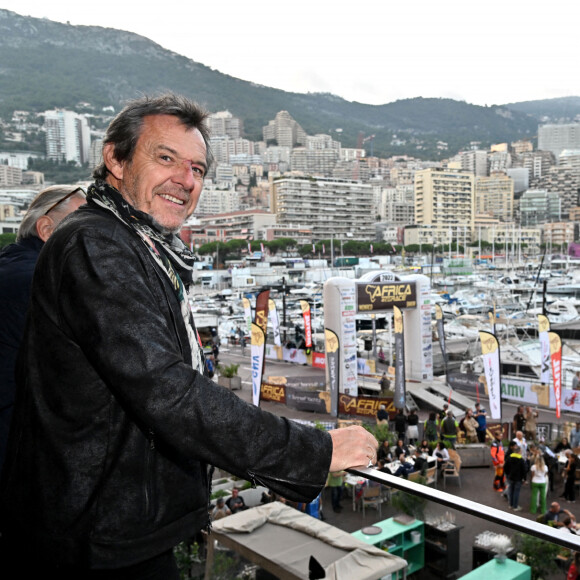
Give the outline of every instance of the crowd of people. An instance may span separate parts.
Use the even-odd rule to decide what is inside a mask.
[[[469,443],[484,443],[486,439],[487,426],[486,411],[478,401],[473,409],[469,408],[465,411],[465,416],[458,421],[446,402],[439,412],[430,412],[428,417],[422,424],[423,437],[429,442],[433,444],[440,439],[444,440],[449,447],[454,447],[459,437]],[[394,432],[399,439],[404,439],[412,445],[416,443],[419,437],[419,418],[415,409],[411,409],[407,415],[403,409],[398,409],[392,422]],[[377,424],[388,424],[389,416],[382,404],[376,416]],[[382,386],[388,384],[388,380],[384,374],[379,382]]]

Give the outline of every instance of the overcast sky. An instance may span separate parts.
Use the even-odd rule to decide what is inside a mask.
[[[349,100],[372,104],[382,104],[405,98],[421,97],[447,97],[475,104],[488,105],[566,96],[580,96],[578,24],[578,4],[573,0],[551,0],[545,3],[516,0],[365,0],[334,2],[326,0],[211,0],[204,2],[173,0],[153,3],[100,0],[94,2],[30,0],[4,0],[0,6],[21,14],[79,25],[96,25],[130,31],[147,37],[164,47],[225,73],[252,82],[293,92],[330,92]]]

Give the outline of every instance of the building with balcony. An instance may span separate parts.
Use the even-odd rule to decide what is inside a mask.
[[[441,246],[445,247],[455,243],[465,246],[471,242],[473,238],[473,233],[471,229],[466,226],[456,226],[458,225],[444,227],[422,224],[407,225],[404,229],[404,245],[415,245],[424,246],[428,245]]]
[[[483,150],[471,150],[469,151],[464,151],[457,154],[451,161],[459,164],[460,169],[463,171],[475,174],[477,176],[485,176],[489,175],[489,171],[488,167],[489,163],[488,158],[488,152]]]
[[[292,224],[311,229],[313,242],[328,239],[348,239],[370,241],[374,240],[374,223],[376,219],[375,207],[373,201],[373,189],[371,185],[345,180],[327,178],[283,176],[272,180],[270,207],[276,215],[276,222],[281,225]]]
[[[476,177],[475,182],[475,211],[479,214],[488,214],[504,222],[511,222],[513,218],[514,206],[514,181],[504,173],[495,173],[488,177]]]
[[[540,178],[530,180],[530,187],[536,189],[543,189],[558,195],[561,201],[561,214],[563,218],[568,217],[570,209],[579,205],[580,178],[580,174],[575,168],[565,165],[551,167],[547,173]]]
[[[308,228],[304,228],[299,226],[295,226],[291,224],[276,224],[272,226],[264,228],[264,235],[262,239],[269,241],[281,238],[290,238],[295,240],[298,246],[312,243],[312,231]]]
[[[230,189],[220,189],[211,183],[206,183],[197,205],[195,212],[195,216],[206,216],[210,215],[235,212],[240,210],[240,194],[232,188]]]
[[[575,239],[575,224],[572,222],[556,222],[554,223],[547,223],[543,225],[543,242],[550,245],[559,245],[572,243]]]
[[[415,172],[415,186],[414,190],[415,200],[415,224],[420,225],[428,225],[443,229],[456,226],[467,227],[470,232],[473,228],[475,210],[474,205],[474,175],[459,170],[430,168]]]
[[[523,194],[520,200],[520,222],[522,226],[533,226],[550,222],[557,222],[561,221],[561,201],[558,194],[550,192],[544,189],[530,189]]]
[[[200,224],[205,227],[220,230],[224,232],[221,238],[225,241],[236,239],[259,240],[264,239],[265,232],[267,228],[272,227],[276,224],[276,216],[272,213],[265,210],[255,210],[239,211],[200,217]]]
[[[21,168],[16,167],[12,167],[7,165],[0,164],[0,186],[5,187],[16,186],[22,184],[22,176],[23,172]]]

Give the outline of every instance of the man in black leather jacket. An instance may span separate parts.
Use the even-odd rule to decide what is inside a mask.
[[[94,171],[95,183],[87,192],[87,203],[50,238],[40,254],[33,284],[31,306],[19,362],[17,396],[1,490],[0,525],[7,557],[24,562],[28,573],[57,573],[59,578],[90,578],[96,569],[99,578],[178,578],[171,548],[208,525],[209,465],[219,466],[294,501],[310,501],[318,495],[329,473],[376,460],[377,441],[361,427],[334,430],[330,434],[290,422],[249,405],[204,377],[204,362],[187,297],[193,257],[175,234],[195,208],[211,158],[204,112],[188,100],[171,94],[153,99],[143,98],[128,105],[112,122],[104,141],[102,165]]]

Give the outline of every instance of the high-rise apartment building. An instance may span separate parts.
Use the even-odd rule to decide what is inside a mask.
[[[461,171],[445,169],[431,168],[415,172],[415,223],[429,225],[444,228],[451,226],[466,226],[471,232],[473,228],[474,214],[474,174]]]
[[[275,214],[277,223],[305,227],[312,230],[312,238],[314,242],[330,238],[348,240],[372,241],[374,237],[375,212],[372,185],[328,178],[302,177],[282,177],[273,180],[271,190],[271,200],[270,207]]]
[[[12,167],[7,165],[0,164],[0,186],[14,186],[21,185],[22,181],[23,170],[17,167]]]
[[[239,138],[242,133],[242,122],[239,118],[235,117],[228,111],[222,111],[209,115],[207,123],[212,136],[227,136],[234,139]]]
[[[538,150],[551,151],[557,158],[563,149],[580,149],[580,123],[571,123],[569,124],[552,124],[540,125],[538,128]]]
[[[491,152],[488,157],[489,165],[489,174],[497,172],[507,172],[508,169],[512,167],[512,155],[507,151],[496,150]]]
[[[489,171],[488,167],[489,163],[487,151],[479,150],[470,150],[458,153],[451,161],[459,164],[462,171],[473,173],[477,176],[485,176],[489,175]]]
[[[537,189],[544,189],[550,192],[558,195],[561,200],[561,213],[563,218],[568,217],[570,209],[578,205],[580,185],[580,173],[574,168],[567,166],[555,166],[550,168],[548,172],[539,179],[534,179],[530,181],[530,187]]]
[[[61,110],[45,111],[44,115],[45,119],[46,139],[47,158],[56,161],[74,162],[81,165],[90,161],[90,130],[86,117],[71,111]]]
[[[196,210],[196,217],[218,214],[235,212],[240,210],[240,194],[233,189],[219,189],[213,184],[205,183],[203,193],[200,197]]]
[[[504,173],[495,173],[488,177],[476,177],[475,184],[475,210],[477,214],[489,214],[503,222],[511,222],[513,218],[514,202],[514,181]]]
[[[525,139],[510,143],[511,149],[515,155],[521,155],[525,153],[533,151],[533,145],[531,141]]]
[[[555,159],[553,154],[549,151],[537,151],[533,152],[523,152],[514,165],[520,166],[526,168],[529,174],[529,179],[540,178],[545,175],[546,175],[550,168],[555,165]]]
[[[307,134],[302,128],[290,115],[287,111],[280,111],[276,116],[274,120],[269,121],[268,125],[263,127],[263,136],[265,143],[276,143],[278,146],[291,148],[297,145],[305,145]]]

